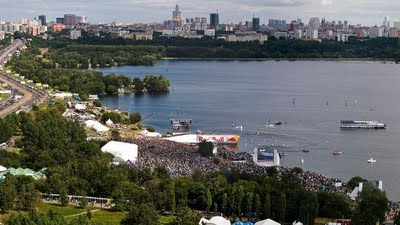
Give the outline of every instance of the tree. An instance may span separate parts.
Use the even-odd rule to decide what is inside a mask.
[[[246,195],[246,212],[249,218],[250,218],[250,214],[252,213],[253,209],[253,200],[254,196],[253,192],[248,192]]]
[[[213,154],[214,144],[212,142],[208,142],[204,141],[198,144],[198,152],[201,156],[205,157],[209,157],[213,156]]]
[[[279,197],[277,207],[278,213],[278,217],[281,223],[283,223],[285,219],[286,211],[286,194],[282,192],[281,192]]]
[[[227,214],[228,208],[228,197],[227,193],[223,193],[222,198],[222,204],[221,202],[222,212],[226,214]]]
[[[317,196],[314,192],[304,191],[304,192],[300,201],[299,213],[300,215],[301,221],[303,221],[305,225],[313,225],[314,221],[318,214],[318,201]]]
[[[374,225],[378,222],[382,223],[385,219],[385,214],[388,209],[388,200],[385,193],[374,187],[370,183],[366,182],[363,187],[363,190],[360,195],[357,199],[357,204],[352,220],[352,224],[357,225]]]
[[[140,80],[140,78],[135,77],[132,82],[132,85],[134,85],[135,91],[138,93],[144,92],[143,91],[145,87],[143,83],[144,82]]]
[[[93,101],[93,105],[96,107],[101,107],[102,105],[101,101],[96,99],[96,100]]]
[[[132,206],[132,207],[127,215],[121,222],[122,225],[158,225],[158,217],[159,217],[155,208],[152,204],[147,203],[145,204],[136,205]]]
[[[346,186],[352,191],[357,185],[359,183],[367,182],[367,180],[359,176],[357,176],[352,178],[347,182]]]
[[[69,200],[67,195],[67,191],[64,187],[60,192],[60,202],[62,206],[67,206],[69,202]]]
[[[271,215],[271,204],[270,195],[268,192],[265,197],[264,204],[264,218],[269,218]]]
[[[255,194],[254,197],[253,206],[253,210],[257,215],[258,218],[261,212],[261,200],[259,195],[257,194]]]
[[[179,212],[174,221],[172,224],[175,225],[197,225],[199,220],[201,219],[201,216],[190,209],[186,207],[179,209]]]
[[[122,139],[121,136],[120,132],[117,130],[113,129],[112,131],[111,129],[111,134],[112,140],[116,141],[120,141]]]
[[[14,208],[14,203],[16,199],[17,195],[16,188],[14,183],[12,177],[8,177],[3,183],[0,183],[0,211],[3,212],[10,210]]]
[[[140,113],[138,112],[134,112],[129,115],[129,119],[131,124],[135,124],[141,121],[142,119],[142,117]]]
[[[209,212],[212,205],[212,198],[211,193],[209,189],[207,189],[206,194],[206,211]]]
[[[79,201],[79,207],[82,208],[86,208],[86,207],[88,204],[88,200],[85,198],[81,198]]]

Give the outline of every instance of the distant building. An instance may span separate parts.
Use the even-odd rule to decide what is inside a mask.
[[[235,34],[227,35],[226,40],[230,42],[244,42],[259,41],[261,45],[262,44],[267,41],[268,41],[268,36],[254,32],[238,32]]]
[[[22,26],[21,24],[17,24],[7,23],[5,24],[1,24],[0,27],[0,31],[4,31],[6,33],[14,33],[18,31],[21,31],[22,30]]]
[[[316,40],[318,39],[318,30],[313,29],[309,28],[307,29],[306,30],[305,35],[307,39]]]
[[[286,28],[286,20],[270,19],[269,20],[268,27],[269,27],[280,30]],[[292,21],[291,24],[291,29],[293,30],[297,29],[298,25],[297,21]]]
[[[0,40],[4,40],[5,38],[5,32],[4,31],[0,31]]]
[[[40,15],[38,18],[40,22],[41,27],[42,26],[46,26],[47,24],[47,20],[45,15]]]
[[[397,21],[393,23],[393,27],[398,29],[399,31],[400,29],[400,22]]]
[[[348,42],[348,39],[349,35],[347,34],[337,34],[336,39],[338,42]]]
[[[64,22],[63,24],[67,26],[75,26],[77,23],[76,19],[76,15],[72,14],[65,14],[64,17]]]
[[[389,37],[391,38],[395,38],[399,37],[398,30],[397,28],[393,27],[389,29]]]
[[[175,21],[181,21],[182,17],[181,10],[180,12],[179,7],[177,3],[175,9],[173,12],[172,20]]]
[[[217,29],[219,24],[219,14],[217,13],[211,13],[210,16],[210,28],[213,29]]]
[[[371,38],[383,37],[384,33],[384,29],[385,28],[381,27],[374,26],[369,29],[369,35],[367,35]]]
[[[70,39],[75,40],[81,37],[82,36],[81,34],[81,30],[71,30],[70,33]]]
[[[79,24],[88,24],[88,17],[86,16],[77,16],[76,19],[76,23]]]
[[[63,24],[64,24],[64,18],[56,18],[56,23]]]
[[[310,18],[309,24],[312,29],[314,30],[318,30],[320,25],[320,19],[317,17],[312,17],[314,18]]]
[[[260,27],[260,19],[256,17],[253,17],[252,22],[252,30],[255,31],[259,31]]]
[[[389,28],[390,28],[390,20],[388,16],[385,16],[384,20],[382,25],[384,26],[382,27]]]
[[[51,31],[54,33],[60,32],[65,29],[65,25],[60,23],[55,23],[57,24],[53,24],[51,27]]]

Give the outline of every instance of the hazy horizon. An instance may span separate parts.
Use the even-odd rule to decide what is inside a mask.
[[[0,10],[0,21],[8,21],[15,22],[22,18],[33,18],[39,15],[46,15],[49,21],[54,21],[56,17],[61,17],[65,14],[71,13],[81,15],[88,16],[90,22],[93,23],[117,21],[126,23],[143,22],[147,23],[154,22],[161,22],[165,20],[170,19],[176,3],[179,4],[183,17],[188,18],[199,16],[208,18],[210,13],[215,12],[219,9],[221,23],[237,23],[241,21],[250,21],[253,15],[261,19],[261,24],[267,24],[269,18],[280,19],[285,19],[289,22],[294,19],[300,18],[307,24],[310,17],[314,17],[325,18],[330,21],[347,20],[351,25],[360,24],[368,26],[381,25],[385,16],[389,16],[392,21],[400,20],[400,16],[395,17],[400,8],[400,2],[392,0],[385,1],[385,3],[369,0],[271,0],[267,1],[257,0],[247,0],[246,2],[237,0],[204,0],[200,2],[194,2],[186,0],[117,0],[113,1],[97,0],[96,2],[85,0],[63,0],[55,2],[48,0],[20,0],[10,1],[0,0],[2,10]]]

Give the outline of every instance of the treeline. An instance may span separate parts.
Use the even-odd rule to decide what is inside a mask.
[[[56,46],[65,48],[72,43],[79,46],[92,45],[107,45],[131,47],[134,46],[164,46],[159,48],[160,55],[169,57],[212,58],[313,58],[334,58],[338,59],[345,58],[391,59],[396,60],[400,59],[399,38],[394,38],[357,39],[350,36],[349,42],[339,42],[331,40],[314,41],[287,39],[278,39],[271,37],[265,44],[261,44],[257,41],[249,42],[229,42],[222,40],[206,37],[199,39],[170,38],[158,37],[153,40],[140,40],[138,41],[120,38],[114,39],[109,38],[89,37],[88,36],[74,41],[58,38],[55,40],[49,41],[37,40],[39,46]]]
[[[39,50],[34,48],[25,52],[18,57],[14,57],[9,63],[8,65],[12,66],[13,70],[28,79],[32,80],[36,83],[48,84],[55,89],[62,91],[68,91],[86,96],[90,94],[114,94],[118,92],[118,89],[122,88],[136,92],[143,92],[147,91],[156,93],[161,92],[165,92],[169,90],[170,83],[165,77],[158,75],[146,75],[144,79],[136,78],[132,79],[128,76],[111,74],[103,76],[102,72],[87,70],[56,68],[55,62],[48,58],[38,57],[40,54]],[[79,53],[69,53],[77,58],[82,57]],[[75,65],[76,61],[75,61],[70,65]]]
[[[50,49],[49,53],[45,56],[63,68],[88,68],[89,63],[94,67],[118,66],[123,65],[154,65],[159,58],[160,60],[166,50],[161,46],[133,46],[89,45],[70,45],[59,49]]]

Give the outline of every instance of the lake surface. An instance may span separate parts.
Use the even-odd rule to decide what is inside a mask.
[[[152,67],[118,67],[99,69],[105,73],[124,74],[133,77],[143,77],[147,74],[163,74],[171,81],[171,90],[169,94],[154,96],[148,94],[140,95],[107,96],[101,99],[105,105],[128,111],[138,111],[144,116],[156,113],[144,123],[156,127],[159,132],[164,133],[170,130],[169,116],[179,108],[179,114],[193,119],[192,131],[200,130],[206,132],[237,133],[241,135],[239,146],[240,151],[252,151],[255,146],[262,145],[283,146],[288,153],[281,161],[284,166],[299,167],[321,173],[329,177],[336,177],[346,181],[350,178],[358,175],[373,180],[383,180],[384,188],[392,200],[400,200],[400,107],[399,103],[400,91],[400,65],[369,62],[279,61],[159,61],[157,65]],[[387,130],[340,130],[340,121],[345,119],[356,120],[378,120],[388,124]],[[282,126],[266,127],[268,121],[274,122],[279,121],[285,122]],[[335,150],[343,151],[343,155],[334,157],[331,153]],[[366,162],[372,156],[378,161],[372,165]],[[232,125],[243,126],[243,131],[235,129]],[[310,153],[302,153],[301,149],[309,149]],[[304,159],[304,166],[299,162]]]

